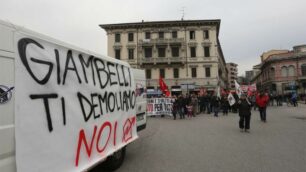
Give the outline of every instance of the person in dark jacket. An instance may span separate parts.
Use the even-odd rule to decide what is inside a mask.
[[[184,99],[182,95],[180,95],[177,100],[177,105],[178,105],[177,109],[180,116],[180,119],[186,118],[185,117],[184,103]]]
[[[178,100],[175,96],[173,99],[173,100],[172,104],[173,102],[172,107],[172,112],[174,120],[176,120],[176,115],[178,111]]]
[[[228,97],[227,95],[223,95],[223,97],[221,99],[221,103],[223,111],[223,115],[228,115],[229,104]]]
[[[218,113],[220,108],[220,98],[216,96],[213,96],[211,100],[211,105],[212,107],[214,112],[214,116],[217,117],[218,117]]]
[[[249,132],[250,127],[251,109],[251,104],[249,100],[248,99],[245,94],[241,94],[240,98],[237,104],[238,107],[240,120],[239,121],[239,127],[242,133],[244,130],[245,132]]]

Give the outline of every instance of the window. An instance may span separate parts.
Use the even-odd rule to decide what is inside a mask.
[[[306,76],[306,64],[302,64],[301,66],[301,70],[302,76]]]
[[[295,67],[291,65],[288,67],[288,76],[295,76]]]
[[[179,47],[172,47],[171,50],[172,53],[172,57],[179,57]]]
[[[164,38],[164,32],[159,32],[159,38],[162,39]]]
[[[178,68],[174,68],[173,71],[173,78],[179,78],[179,69]]]
[[[120,59],[120,51],[121,53],[120,49],[116,49],[115,52],[115,57],[116,59]]]
[[[129,42],[133,42],[134,40],[134,34],[132,33],[128,33],[128,40]]]
[[[165,48],[158,48],[158,57],[165,57]]]
[[[145,39],[150,39],[151,37],[151,33],[149,32],[145,32]]]
[[[177,38],[177,31],[172,31],[172,38]]]
[[[160,69],[160,77],[165,78],[165,69]]]
[[[190,39],[193,40],[195,39],[195,31],[190,31]]]
[[[210,57],[210,47],[209,46],[205,46],[204,49],[204,56],[206,57]]]
[[[271,79],[275,77],[275,68],[271,67],[270,69],[269,78],[271,78]]]
[[[193,57],[196,57],[196,47],[190,47],[190,51],[191,55],[189,56]]]
[[[281,69],[281,73],[282,77],[287,77],[287,67],[285,66],[284,65]]]
[[[209,39],[209,31],[208,30],[204,30],[204,39]]]
[[[145,57],[148,58],[152,57],[152,48],[145,48],[144,54],[145,52]]]
[[[130,59],[134,59],[134,49],[128,49],[128,58]]]
[[[197,68],[191,68],[191,72],[192,78],[196,78],[197,76]]]
[[[151,79],[151,71],[152,70],[148,69],[146,71],[146,79]]]
[[[121,34],[117,33],[115,35],[115,42],[120,42],[120,35]]]
[[[211,77],[211,74],[210,67],[206,67],[205,70],[205,76],[207,77]]]

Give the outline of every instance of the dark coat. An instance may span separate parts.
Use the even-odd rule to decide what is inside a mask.
[[[214,96],[213,96],[211,100],[211,105],[214,107],[220,107],[220,99],[218,97]]]
[[[239,116],[250,116],[251,114],[251,106],[250,101],[249,103],[246,99],[242,100],[244,99],[240,99],[238,105],[239,112]]]

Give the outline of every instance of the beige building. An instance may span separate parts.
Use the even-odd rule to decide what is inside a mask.
[[[226,65],[228,72],[228,88],[231,89],[235,89],[235,83],[234,81],[238,79],[238,69],[237,67],[238,65],[234,63],[226,63]]]
[[[172,94],[186,93],[192,91],[198,91],[202,86],[210,90],[214,90],[216,86],[226,87],[227,81],[227,73],[226,64],[218,37],[220,26],[220,20],[181,20],[179,21],[164,21],[114,24],[108,24],[100,25],[100,27],[106,30],[108,41],[108,55],[115,58],[128,62],[132,67],[145,69],[146,73],[148,90],[159,88],[159,77],[162,76]]]

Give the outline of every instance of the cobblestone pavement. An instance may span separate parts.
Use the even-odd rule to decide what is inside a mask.
[[[148,118],[147,129],[140,133],[140,138],[135,142],[129,145],[127,151],[126,159],[123,165],[118,171],[121,172],[301,172],[306,171],[306,105],[301,105],[298,107],[268,107],[267,112],[267,124],[260,121],[258,111],[253,111],[251,119],[251,133],[241,133],[238,127],[238,115],[231,113],[227,116],[221,116],[217,118],[206,114],[201,114],[192,119],[176,120],[168,118]]]

